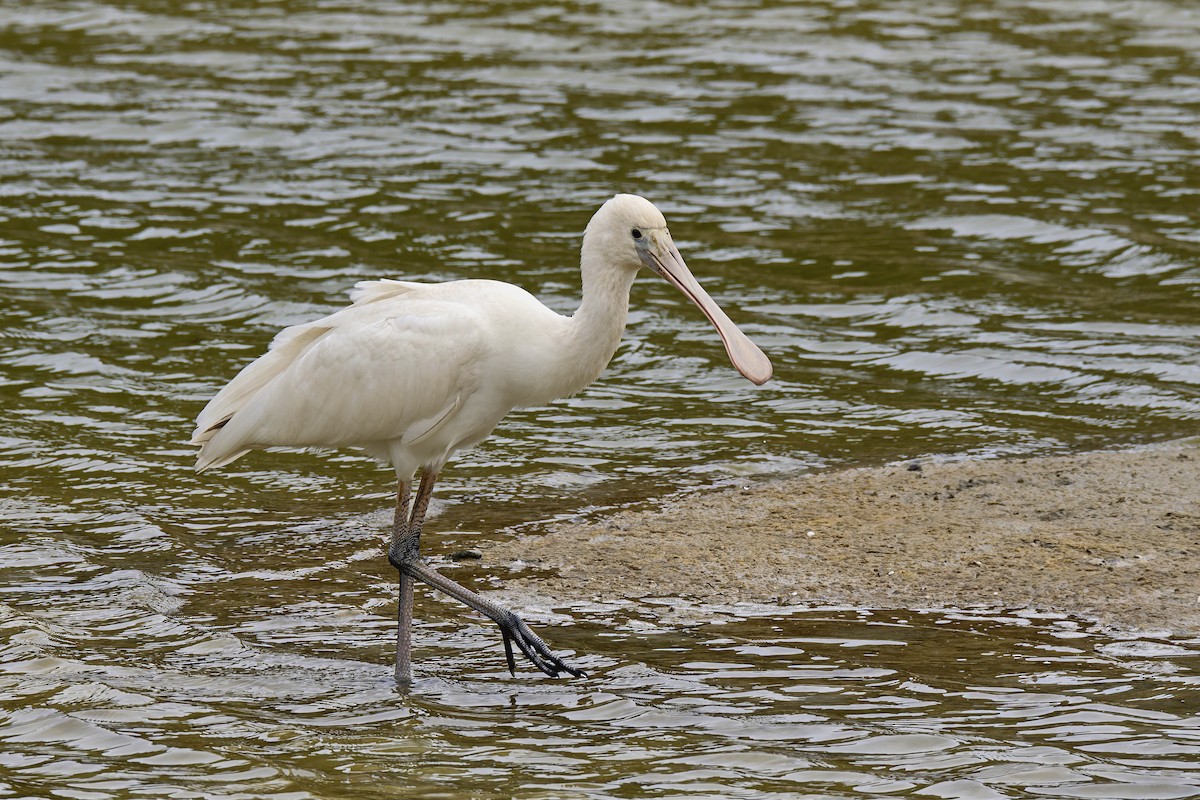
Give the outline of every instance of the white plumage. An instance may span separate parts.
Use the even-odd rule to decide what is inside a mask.
[[[222,466],[257,447],[280,446],[361,447],[382,460],[393,462],[398,475],[412,475],[420,466],[442,464],[453,451],[477,443],[514,407],[547,402],[557,396],[558,387],[574,392],[583,386],[566,387],[563,380],[534,382],[519,379],[527,369],[544,368],[556,349],[546,344],[565,335],[566,319],[552,312],[520,288],[502,282],[474,280],[431,285],[387,280],[358,283],[351,297],[354,304],[324,318],[280,331],[267,354],[249,365],[212,400],[198,418],[194,444],[203,445],[197,464],[198,471]]]
[[[404,575],[427,581],[494,618],[501,626],[507,648],[511,639],[544,673],[579,672],[556,659],[515,615],[491,605],[429,569],[416,558],[416,542],[434,479],[452,453],[482,441],[512,408],[539,405],[579,391],[598,376],[614,354],[626,322],[630,287],[640,267],[649,266],[690,297],[714,323],[736,368],[757,384],[770,378],[771,362],[729,320],[692,277],[672,241],[661,213],[647,199],[619,194],[600,207],[586,229],[581,253],[582,303],[571,317],[555,313],[518,286],[490,280],[467,280],[433,284],[386,280],[360,282],[351,293],[352,305],[319,320],[283,329],[274,339],[268,352],[245,368],[207,404],[198,417],[192,443],[200,446],[197,471],[224,466],[254,449],[276,446],[359,447],[394,466],[400,486],[396,526],[389,555],[401,571],[401,628],[406,628]],[[409,488],[418,468],[425,475],[410,518],[408,514]],[[407,668],[407,640],[398,645],[397,675]]]

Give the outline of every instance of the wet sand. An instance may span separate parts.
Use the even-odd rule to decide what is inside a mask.
[[[481,568],[504,581],[503,595],[537,604],[677,596],[703,602],[748,602],[814,605],[845,604],[869,608],[1022,607],[1061,612],[1107,624],[1181,633],[1200,631],[1200,439],[1132,450],[1043,458],[918,463],[813,474],[742,488],[667,500],[653,511],[624,512],[580,524],[557,524],[484,547]]]

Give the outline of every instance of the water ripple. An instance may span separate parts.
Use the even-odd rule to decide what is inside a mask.
[[[1071,449],[1194,434],[1200,406],[1195,146],[1200,129],[1193,53],[1200,19],[1186,2],[1105,3],[985,2],[642,4],[569,5],[295,2],[282,7],[0,1],[0,284],[4,297],[0,382],[8,423],[1,433],[0,640],[0,793],[233,797],[445,797],[462,784],[475,796],[968,797],[1188,797],[1197,795],[1195,642],[1122,636],[1048,618],[695,609],[672,616],[625,605],[549,610],[596,677],[585,684],[508,680],[488,629],[425,597],[421,691],[405,700],[389,691],[392,578],[380,559],[391,480],[360,454],[258,454],[211,478],[191,474],[190,422],[205,399],[264,348],[276,329],[330,312],[362,277],[497,278],[522,284],[565,313],[577,302],[578,235],[592,209],[614,190],[641,191],[660,202],[694,271],[776,363],[776,380],[756,389],[733,374],[708,325],[667,285],[638,281],[627,336],[602,383],[578,397],[514,414],[486,445],[461,457],[440,485],[438,556],[506,526],[764,474],[940,453],[995,455]]]

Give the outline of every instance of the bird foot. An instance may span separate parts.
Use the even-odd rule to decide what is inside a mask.
[[[569,665],[554,654],[549,647],[518,615],[504,607],[465,588],[424,563],[414,555],[411,559],[397,563],[397,555],[389,551],[389,560],[405,574],[451,596],[495,622],[503,635],[507,663],[510,673],[515,677],[516,666],[513,645],[539,670],[550,677],[556,677],[561,673],[566,673],[574,677],[586,677],[584,671]]]
[[[515,662],[513,650],[514,643],[524,656],[542,672],[550,677],[557,677],[561,671],[576,677],[587,677],[586,672],[571,666],[552,653],[546,643],[514,612],[506,611],[502,614],[492,617],[499,627],[503,636],[507,664],[511,675],[515,677]]]

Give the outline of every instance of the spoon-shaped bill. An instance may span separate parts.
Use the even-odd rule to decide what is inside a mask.
[[[769,359],[732,321],[696,280],[688,268],[668,234],[662,237],[654,237],[656,241],[638,252],[643,262],[690,298],[703,312],[720,335],[732,365],[746,378],[757,385],[763,384],[771,377],[773,369]]]

